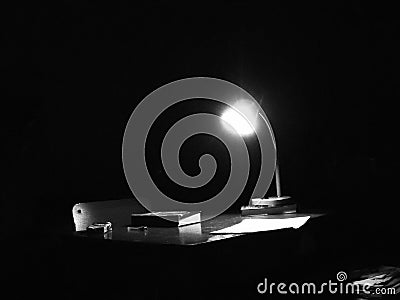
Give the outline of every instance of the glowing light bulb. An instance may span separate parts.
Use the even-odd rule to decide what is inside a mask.
[[[254,133],[257,120],[257,116],[258,112],[257,108],[255,104],[247,100],[238,100],[233,106],[233,108],[229,108],[222,114],[221,118],[224,122],[223,123],[225,127],[229,129],[233,128],[239,135],[244,136],[249,135]],[[226,122],[227,123],[231,126],[227,126]]]

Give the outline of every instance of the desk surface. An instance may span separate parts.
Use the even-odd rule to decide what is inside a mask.
[[[128,231],[127,227],[121,226],[114,227],[112,231],[106,234],[89,234],[85,231],[74,232],[74,235],[78,237],[94,239],[101,239],[121,241],[149,244],[189,245],[197,245],[241,236],[244,234],[226,234],[220,235],[210,234],[210,232],[231,226],[238,223],[243,219],[240,214],[224,214],[210,220],[195,224],[180,227],[160,228],[149,228],[146,230],[140,230]],[[311,218],[322,216],[324,214],[315,214],[295,213],[297,214],[277,215],[266,216],[263,218],[270,218],[270,219],[295,217],[304,216],[311,216]]]

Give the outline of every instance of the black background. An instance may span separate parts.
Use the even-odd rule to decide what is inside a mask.
[[[71,208],[75,203],[128,197],[132,195],[124,177],[121,158],[122,137],[127,120],[137,104],[148,94],[162,85],[185,77],[206,76],[224,79],[239,85],[259,100],[274,128],[278,143],[283,192],[296,198],[303,209],[318,208],[360,217],[368,223],[396,227],[396,221],[389,216],[395,216],[398,203],[396,184],[397,157],[393,147],[397,138],[397,112],[395,104],[399,94],[399,18],[393,6],[381,4],[370,5],[363,2],[310,2],[254,4],[243,1],[186,3],[119,1],[54,1],[44,4],[33,1],[28,3],[15,3],[1,8],[2,53],[1,58],[1,168],[3,174],[1,220],[5,238],[17,233],[46,228],[73,230]]]

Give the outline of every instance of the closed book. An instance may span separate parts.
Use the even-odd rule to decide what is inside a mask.
[[[291,213],[296,213],[297,205],[295,204],[289,204],[291,205],[277,206],[245,206],[241,208],[241,212],[242,216],[259,215],[261,214],[266,215],[284,214]]]
[[[168,212],[155,212],[135,214],[135,213],[131,214],[131,226],[135,226],[162,227],[169,227],[182,226],[200,222],[201,220],[200,216],[200,212],[196,211],[195,212],[183,211],[170,211]]]

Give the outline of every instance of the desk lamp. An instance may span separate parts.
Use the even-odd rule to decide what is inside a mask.
[[[263,198],[256,198],[250,199],[248,206],[242,206],[241,211],[243,216],[252,215],[269,214],[296,213],[296,203],[288,196],[282,196],[280,180],[278,157],[277,155],[275,167],[275,177],[276,191],[277,195],[273,197]],[[261,119],[267,126],[270,130],[275,148],[276,148],[276,141],[270,124],[261,113],[252,106],[250,103],[243,100],[238,102],[233,107],[229,108],[222,114],[221,118],[226,122],[241,136],[245,136],[253,134],[255,131],[252,124],[256,124],[255,119],[261,116]]]

